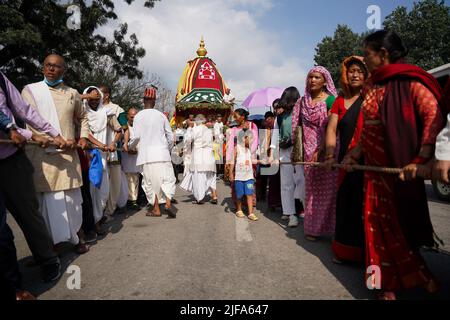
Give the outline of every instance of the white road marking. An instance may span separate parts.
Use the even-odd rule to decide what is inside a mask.
[[[239,242],[249,242],[253,241],[253,239],[250,230],[250,226],[248,221],[247,218],[239,218],[235,217],[236,236],[236,240]]]

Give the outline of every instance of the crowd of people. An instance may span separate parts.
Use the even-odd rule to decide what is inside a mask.
[[[156,109],[157,89],[148,87],[143,94],[144,109],[140,111],[138,106],[128,106],[126,111],[111,101],[112,91],[106,83],[88,87],[81,94],[66,85],[63,78],[67,68],[64,58],[55,54],[48,55],[43,64],[44,81],[26,85],[21,94],[4,75],[0,75],[0,138],[10,139],[12,143],[0,143],[0,263],[2,284],[18,299],[32,299],[33,295],[23,290],[12,233],[6,222],[6,207],[23,232],[35,261],[42,269],[44,282],[56,281],[61,275],[61,264],[58,255],[59,244],[70,242],[78,254],[88,253],[89,245],[105,234],[104,225],[127,210],[138,211],[146,207],[146,216],[177,218],[173,207],[178,179],[182,175],[179,187],[192,194],[193,205],[219,204],[217,181],[222,178],[230,187],[230,194],[237,218],[258,221],[255,209],[257,202],[266,202],[270,212],[280,208],[288,227],[296,228],[302,219],[305,238],[310,241],[333,238],[334,263],[354,262],[379,267],[382,275],[380,299],[396,299],[396,291],[421,286],[434,293],[439,287],[418,251],[421,246],[434,247],[438,242],[431,223],[424,183],[432,174],[447,183],[450,166],[450,115],[445,127],[445,119],[449,111],[448,99],[435,79],[425,71],[404,61],[407,51],[402,41],[394,32],[383,30],[369,35],[364,42],[364,57],[350,56],[343,61],[339,93],[328,69],[318,65],[308,72],[304,95],[295,87],[288,87],[279,99],[273,101],[273,112],[267,112],[262,122],[249,120],[249,111],[238,106],[228,120],[221,115],[192,114],[172,128],[167,115]],[[402,169],[400,175],[353,169],[355,165]],[[345,170],[335,170],[335,164],[344,164]]]

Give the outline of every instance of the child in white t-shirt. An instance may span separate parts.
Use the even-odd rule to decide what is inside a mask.
[[[230,175],[234,181],[230,182],[235,184],[235,188],[237,203],[237,208],[236,217],[243,218],[245,216],[242,210],[242,202],[245,196],[247,202],[248,210],[248,218],[253,221],[257,221],[258,220],[257,216],[253,213],[253,197],[255,190],[255,178],[253,172],[253,163],[256,162],[256,157],[252,155],[250,148],[251,144],[251,131],[246,131],[242,130],[235,139],[234,158],[234,167]]]

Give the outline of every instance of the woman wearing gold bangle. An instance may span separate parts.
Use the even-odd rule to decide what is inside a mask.
[[[437,135],[444,125],[445,110],[438,102],[442,95],[439,83],[430,74],[416,66],[407,64],[403,60],[407,51],[398,35],[391,31],[383,30],[369,35],[364,42],[365,60],[371,76],[364,90],[364,101],[362,107],[364,123],[359,144],[361,148],[350,152],[354,159],[363,154],[366,165],[403,168],[401,175],[397,178],[393,175],[365,172],[364,183],[364,220],[366,252],[366,267],[379,267],[380,289],[380,298],[386,300],[394,300],[398,291],[422,286],[430,292],[438,290],[436,282],[419,251],[420,246],[432,247],[436,244],[428,207],[424,180],[416,176],[428,159],[432,157]],[[354,160],[349,158],[344,162],[354,164]]]

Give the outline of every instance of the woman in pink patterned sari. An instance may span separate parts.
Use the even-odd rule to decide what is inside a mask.
[[[334,83],[329,72],[323,67],[317,66],[310,71],[307,78],[305,93],[304,97],[299,100],[299,104],[300,118],[303,129],[303,141],[305,161],[309,162],[324,161],[323,154],[326,129],[328,121],[328,115],[337,94]],[[305,207],[304,230],[307,240],[314,241],[321,236],[333,236],[335,228],[335,217],[338,171],[328,171],[324,168],[305,166]]]

